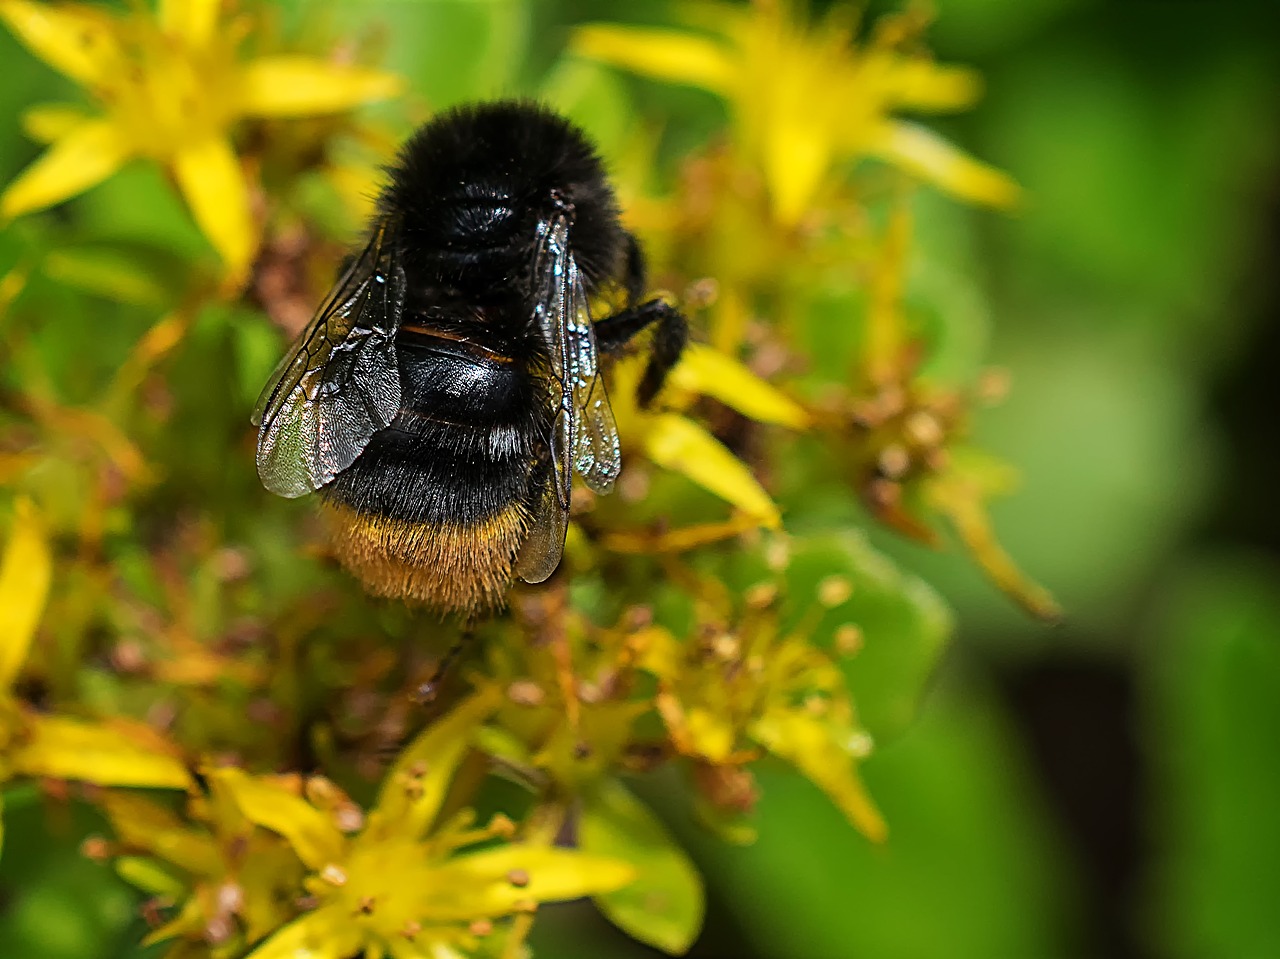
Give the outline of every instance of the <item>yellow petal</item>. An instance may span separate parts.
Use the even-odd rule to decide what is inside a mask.
[[[576,54],[657,79],[695,86],[726,97],[733,92],[737,66],[731,53],[721,44],[709,39],[677,31],[600,24],[583,26],[573,31],[568,48]]]
[[[969,156],[932,131],[913,123],[898,121],[882,124],[873,135],[871,148],[876,155],[964,200],[1000,207],[1012,207],[1020,199],[1020,188],[1008,175]]]
[[[696,705],[688,708],[685,713],[685,736],[698,755],[704,757],[712,763],[723,763],[729,760],[737,745],[738,733],[730,719],[714,709],[709,709]]]
[[[472,734],[501,702],[501,693],[495,688],[486,688],[454,708],[449,714],[433,723],[404,749],[382,784],[375,809],[378,826],[412,838],[419,836],[433,823],[458,764],[470,747]]]
[[[671,380],[678,386],[716,399],[746,416],[760,422],[773,423],[797,429],[808,426],[809,417],[806,411],[791,399],[761,379],[744,365],[722,352],[700,344],[690,344],[682,356],[680,364],[672,371]]]
[[[851,755],[836,739],[833,730],[818,718],[791,709],[771,709],[751,726],[751,735],[771,753],[792,763],[802,774],[826,793],[856,828],[872,841],[881,842],[887,837],[887,829],[883,819],[871,800],[857,775]]]
[[[424,900],[424,919],[439,921],[463,921],[476,918],[505,916],[514,912],[522,901],[544,902],[569,900],[620,889],[635,878],[635,869],[619,859],[589,855],[570,850],[538,846],[508,845],[499,848],[458,857],[431,871],[431,888]],[[516,885],[508,878],[514,871],[526,874],[528,881]]]
[[[884,93],[892,104],[923,110],[950,110],[966,108],[977,101],[982,91],[982,81],[978,72],[965,67],[941,66],[922,58],[902,59],[889,67],[882,81]]]
[[[214,33],[221,0],[160,0],[157,15],[162,29],[166,34],[185,40],[188,46],[196,48],[207,46]]]
[[[138,795],[113,791],[101,802],[118,840],[130,849],[147,852],[195,876],[214,876],[220,867],[220,851],[212,836],[191,828],[169,809]]]
[[[694,482],[758,519],[764,526],[775,527],[780,526],[780,516],[776,506],[743,463],[703,428],[685,417],[670,412],[653,417],[646,438],[646,452],[651,460],[661,466],[684,475]]]
[[[362,944],[361,927],[337,906],[327,906],[303,916],[282,928],[248,955],[247,959],[342,959],[360,952]]]
[[[131,153],[129,146],[116,128],[104,120],[90,120],[75,127],[53,143],[49,149],[11,183],[0,198],[0,217],[7,219],[57,203],[86,190],[110,176],[120,168]]]
[[[3,556],[0,560],[0,691],[10,688],[25,660],[47,599],[52,573],[52,558],[46,531],[35,506],[29,498],[21,497],[16,501],[13,520]]]
[[[837,134],[844,122],[838,104],[833,104],[829,93],[816,84],[809,86],[803,74],[793,73],[779,79],[776,88],[771,91],[772,106],[762,133],[762,165],[777,220],[786,227],[794,226],[811,207],[834,161]]]
[[[256,250],[257,236],[250,212],[248,189],[239,160],[228,141],[220,137],[211,137],[200,142],[183,147],[174,158],[174,171],[178,184],[190,207],[197,224],[221,256],[227,268],[229,280],[235,282],[243,278]]]
[[[395,96],[403,89],[403,79],[390,73],[337,64],[316,58],[296,55],[280,55],[253,60],[244,67],[240,80],[240,109],[245,114],[253,116],[303,116],[343,111],[370,102]]]
[[[1019,568],[997,537],[984,499],[1010,484],[1011,467],[974,455],[965,456],[961,449],[951,469],[929,480],[924,489],[926,501],[932,509],[947,517],[966,548],[992,582],[1033,616],[1051,622],[1059,620],[1064,612],[1053,595]]]
[[[86,5],[54,4],[24,0],[0,0],[0,17],[14,34],[38,57],[73,80],[90,85],[109,78],[118,65],[120,53],[116,35],[117,25],[115,20],[104,12]]]
[[[112,864],[117,874],[131,885],[153,896],[162,896],[174,901],[180,900],[186,890],[184,884],[177,879],[170,870],[156,860],[148,857],[127,855],[115,857]]]
[[[304,863],[317,870],[340,859],[343,853],[345,839],[330,817],[287,789],[233,767],[206,770],[207,777],[228,792],[245,818],[254,823],[279,834],[287,840]]]
[[[22,130],[30,139],[43,144],[49,144],[65,136],[90,118],[82,106],[73,104],[51,103],[33,106],[23,112],[21,119]]]
[[[11,757],[14,770],[29,776],[83,781],[99,785],[186,789],[191,781],[187,769],[164,739],[145,725],[118,720],[108,723],[93,723],[69,718],[31,713],[26,716],[25,735]]]

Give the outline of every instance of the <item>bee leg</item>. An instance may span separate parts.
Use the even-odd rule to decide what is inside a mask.
[[[647,267],[643,250],[635,236],[627,231],[626,238],[625,264],[623,281],[627,294],[627,304],[629,308],[635,307],[643,297],[647,284]]]
[[[424,705],[433,702],[437,697],[450,669],[461,653],[470,643],[475,634],[474,628],[469,622],[461,631],[456,639],[437,665],[430,679],[420,685],[413,696],[414,701]]]
[[[654,299],[596,321],[594,325],[598,350],[605,355],[618,354],[640,333],[652,325],[655,329],[649,350],[649,359],[637,391],[637,399],[641,407],[647,407],[659,391],[667,375],[679,360],[688,339],[688,323],[681,311],[660,299]]]

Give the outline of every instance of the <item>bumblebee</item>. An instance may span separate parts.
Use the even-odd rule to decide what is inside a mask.
[[[269,379],[255,410],[258,473],[267,490],[289,498],[317,491],[336,556],[372,593],[474,614],[500,605],[513,578],[539,583],[555,572],[563,551],[575,471],[590,489],[606,494],[620,474],[620,444],[599,361],[624,351],[643,330],[653,328],[637,401],[647,406],[686,345],[687,324],[680,312],[660,299],[643,300],[645,268],[641,247],[620,222],[618,206],[597,153],[579,128],[532,102],[498,102],[458,108],[433,120],[409,139],[389,173],[362,251],[349,259],[327,299]],[[617,284],[626,307],[596,321],[588,305],[605,287]]]

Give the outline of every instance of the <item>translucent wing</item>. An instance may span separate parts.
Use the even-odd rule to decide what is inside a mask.
[[[617,429],[603,377],[599,375],[596,339],[588,307],[587,295],[575,261],[571,257],[569,265],[569,305],[564,336],[570,368],[573,467],[583,478],[589,488],[598,493],[609,493],[621,470],[621,454]]]
[[[549,578],[559,565],[566,536],[569,511],[559,502],[559,482],[554,471],[547,469],[547,474],[541,481],[532,510],[531,525],[517,557],[516,572],[521,579],[530,583],[540,583]]]
[[[534,507],[533,524],[517,561],[517,573],[527,582],[539,582],[552,575],[562,554],[571,498],[572,474],[576,469],[590,488],[600,493],[609,492],[620,471],[621,459],[616,426],[603,380],[599,376],[596,344],[585,288],[569,243],[569,223],[563,215],[541,222],[538,252],[535,261],[535,321],[543,334],[550,360],[552,407],[554,411],[546,485]]]
[[[395,260],[389,240],[390,223],[381,221],[365,249],[344,272],[328,299],[272,375],[259,400],[252,421],[259,426],[256,466],[265,488],[284,497],[297,497],[323,487],[353,462],[376,432],[391,423],[399,410],[401,388],[394,341],[401,319],[406,285],[403,271]]]

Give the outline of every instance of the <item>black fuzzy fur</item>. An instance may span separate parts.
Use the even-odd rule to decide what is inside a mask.
[[[590,293],[619,270],[628,239],[619,221],[617,204],[598,154],[580,130],[562,117],[533,102],[502,101],[454,108],[420,129],[403,147],[380,200],[380,213],[400,216],[400,251],[407,274],[417,282],[455,289],[468,302],[478,305],[501,300],[513,291],[527,291],[538,221],[554,214],[557,194],[571,203],[574,252]]]
[[[644,257],[634,238],[621,227],[616,201],[599,157],[581,131],[559,116],[531,102],[506,101],[455,108],[427,124],[404,145],[379,201],[378,223],[391,222],[396,261],[404,268],[408,286],[397,350],[403,397],[399,415],[323,493],[361,513],[396,518],[416,525],[477,524],[519,503],[532,513],[550,476],[549,440],[552,416],[545,345],[533,321],[532,278],[539,223],[568,209],[572,250],[590,294],[614,280],[628,293],[628,308],[597,323],[600,353],[617,354],[648,325],[656,327],[651,358],[640,388],[641,403],[650,401],[685,344],[686,324],[679,312],[661,301],[637,304],[645,285]]]

